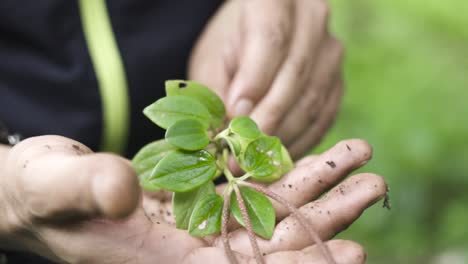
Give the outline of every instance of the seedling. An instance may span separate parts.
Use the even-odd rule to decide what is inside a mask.
[[[192,81],[172,80],[166,82],[166,96],[146,107],[143,112],[149,119],[162,128],[166,129],[165,139],[156,141],[145,146],[137,153],[132,162],[135,169],[139,176],[140,184],[145,190],[154,191],[162,189],[173,192],[172,204],[177,228],[187,230],[193,236],[207,236],[221,233],[224,249],[231,263],[238,263],[229,245],[227,225],[231,213],[239,224],[246,228],[257,263],[264,263],[257,243],[255,234],[265,239],[271,239],[275,226],[275,211],[268,197],[281,203],[294,215],[320,248],[328,263],[335,263],[329,251],[305,217],[293,206],[283,198],[255,182],[270,183],[277,180],[294,167],[293,163],[288,152],[279,139],[262,133],[253,120],[246,116],[239,116],[226,123],[225,107],[221,99],[207,87]],[[221,196],[216,193],[213,181],[222,176],[226,177],[227,185]],[[230,169],[229,162],[231,156],[244,172],[243,176],[235,177]]]

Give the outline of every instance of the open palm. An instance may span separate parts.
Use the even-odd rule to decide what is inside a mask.
[[[1,197],[11,203],[4,211],[11,219],[9,227],[2,230],[10,246],[38,253],[59,262],[72,263],[228,263],[219,237],[198,238],[192,237],[184,230],[175,229],[169,195],[164,192],[149,194],[140,192],[135,175],[128,161],[110,154],[92,153],[83,145],[70,139],[53,136],[46,136],[26,140],[11,150],[5,164],[7,173],[1,180]],[[312,156],[299,161],[293,171],[268,187],[301,209],[324,240],[329,239],[352,223],[369,206],[385,195],[386,185],[381,177],[371,174],[358,174],[339,183],[350,171],[359,167],[371,158],[371,149],[368,144],[360,140],[348,140],[339,143],[333,148],[319,156]],[[325,263],[320,252],[293,217],[289,216],[286,209],[274,203],[278,222],[271,241],[257,238],[267,263]],[[365,251],[353,241],[331,240],[327,244],[338,263],[365,263]],[[230,237],[231,245],[241,263],[253,262],[249,241],[245,230],[232,223]]]

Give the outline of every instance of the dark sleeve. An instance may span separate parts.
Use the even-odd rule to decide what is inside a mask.
[[[52,0],[30,1],[26,4],[15,0],[0,0],[0,118],[11,131],[19,133],[26,137],[48,134],[56,134],[72,138],[98,150],[102,128],[101,101],[96,79],[83,34],[78,10],[77,1],[63,0]],[[142,115],[143,107],[163,96],[165,79],[186,78],[188,58],[192,47],[207,21],[223,1],[219,0],[113,0],[107,2],[112,23],[127,74],[131,107],[131,128],[127,156],[131,157],[143,144],[162,137],[164,133]],[[51,263],[42,258],[24,253],[8,252],[8,264],[33,264]]]

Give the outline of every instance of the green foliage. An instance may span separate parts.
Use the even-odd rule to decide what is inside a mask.
[[[464,11],[468,8],[468,1],[412,0],[377,1],[369,0],[332,0],[332,28],[337,38],[343,41],[346,50],[344,76],[346,89],[343,104],[334,127],[319,148],[313,151],[318,153],[345,138],[364,138],[372,144],[374,151],[373,159],[361,172],[374,171],[384,176],[389,184],[393,210],[381,210],[380,203],[365,212],[361,218],[339,237],[356,240],[368,250],[369,263],[444,263],[435,261],[435,256],[451,250],[468,248],[468,239],[466,228],[467,210],[462,210],[460,204],[467,205],[468,171],[468,146],[467,142],[468,128],[467,86],[468,52],[468,17]],[[460,263],[468,263],[466,259]]]
[[[195,100],[185,96],[174,96],[170,97],[165,97],[158,100],[144,109],[143,113],[152,121],[159,126],[165,129],[168,128],[178,121],[186,119],[193,119],[198,120],[206,129],[209,125],[211,117],[208,111],[204,105]]]
[[[236,134],[242,138],[250,139],[252,140],[258,138],[262,134],[257,125],[252,119],[246,116],[238,116],[240,117],[235,117],[230,123],[229,127],[232,133]]]
[[[269,199],[261,193],[256,191],[251,188],[247,187],[240,187],[239,189],[242,196],[244,200],[247,210],[254,232],[260,236],[266,239],[270,239],[273,234],[275,223],[275,214],[273,206]],[[233,192],[231,195],[230,208],[233,215],[237,221],[243,226],[245,226],[245,223],[242,217],[241,210],[237,201],[236,193]]]
[[[211,122],[213,127],[217,127],[221,126],[225,118],[226,111],[225,110],[224,104],[220,98],[212,91],[205,86],[196,82],[192,81],[176,80],[166,81],[166,90],[167,96],[180,95],[186,96],[196,100],[205,106],[211,115]]]
[[[187,229],[189,226],[190,219],[195,206],[198,201],[202,199],[205,195],[215,194],[215,187],[212,181],[208,181],[207,183],[198,188],[191,191],[185,192],[175,192],[173,196],[173,210],[175,217],[176,223],[176,227],[180,229]]]
[[[149,180],[152,171],[162,158],[177,149],[175,147],[168,143],[164,140],[159,140],[146,145],[136,154],[132,161],[133,166],[136,172],[139,176],[141,186],[145,189],[152,191],[155,191],[160,189],[159,187],[151,183]]]
[[[166,132],[165,139],[171,144],[181,149],[186,150],[192,151],[196,150],[200,150],[206,147],[209,143],[210,139],[206,130],[203,124],[198,121],[194,119],[184,119],[178,121],[171,126],[169,128]]]
[[[275,181],[292,168],[293,164],[289,154],[278,138],[263,134],[252,119],[243,116],[235,118],[224,128],[225,111],[224,104],[218,96],[206,87],[196,82],[180,80],[166,81],[166,90],[167,96],[158,100],[144,109],[144,114],[157,125],[166,129],[165,141],[158,141],[143,148],[133,159],[133,165],[139,176],[141,186],[148,190],[166,189],[173,192],[173,208],[177,228],[187,229],[192,236],[203,236],[220,233],[222,212],[224,202],[222,196],[216,195],[213,180],[223,172],[229,184],[225,191],[228,198],[233,189],[249,178],[265,182]],[[241,187],[240,190],[246,205],[246,209],[253,225],[253,231],[265,238],[271,238],[275,223],[275,215],[271,202],[262,194],[249,188]],[[242,177],[234,177],[228,167],[228,159],[230,154],[234,156],[240,167],[246,171]],[[229,208],[238,221],[243,224],[239,206],[234,201]]]
[[[223,198],[216,194],[210,194],[205,196],[197,202],[190,219],[190,223],[188,229],[190,234],[194,236],[203,236],[215,234],[220,232],[221,228],[221,220],[223,204]]]
[[[282,169],[281,142],[276,137],[272,137],[260,137],[253,141],[247,146],[241,167],[247,171],[251,173],[253,178],[261,180],[267,180],[275,179],[281,175]]]
[[[175,192],[184,192],[192,190],[200,186],[213,178],[217,169],[215,159],[209,152],[202,150],[195,152],[186,152],[178,150],[169,154],[161,160],[156,166],[150,177],[150,181],[161,188]]]

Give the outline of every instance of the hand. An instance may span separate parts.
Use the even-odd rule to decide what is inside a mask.
[[[189,71],[189,78],[206,84],[217,92],[226,101],[228,113],[231,117],[239,115],[250,115],[266,133],[278,135],[290,151],[294,158],[298,158],[316,144],[331,124],[338,109],[342,92],[342,83],[340,75],[340,67],[343,49],[338,41],[330,35],[327,29],[329,8],[324,0],[234,0],[226,2],[209,23],[192,53]]]
[[[141,194],[134,173],[128,161],[110,154],[94,153],[78,142],[58,136],[45,136],[25,140],[10,150],[6,159],[0,166],[2,172],[0,180],[0,214],[5,216],[0,225],[0,246],[15,249],[31,251],[59,262],[74,263],[206,263],[227,263],[219,238],[203,239],[192,237],[182,230],[175,229],[169,199],[165,191],[150,196]],[[316,228],[323,239],[328,239],[354,221],[364,209],[382,197],[386,190],[383,179],[373,174],[362,174],[351,177],[332,189],[328,194],[314,202],[309,203],[342,179],[349,171],[358,167],[370,159],[371,149],[366,143],[359,140],[350,140],[341,143],[320,156],[306,158],[299,162],[298,167],[269,188],[298,206]],[[261,249],[266,255],[267,263],[322,263],[320,253],[306,236],[301,235],[301,229],[284,209],[275,204],[279,223],[271,241],[259,239]],[[327,243],[339,263],[364,263],[365,253],[360,246],[351,241],[333,240]],[[231,244],[242,264],[251,260],[247,237],[244,230],[238,229],[231,232]]]

